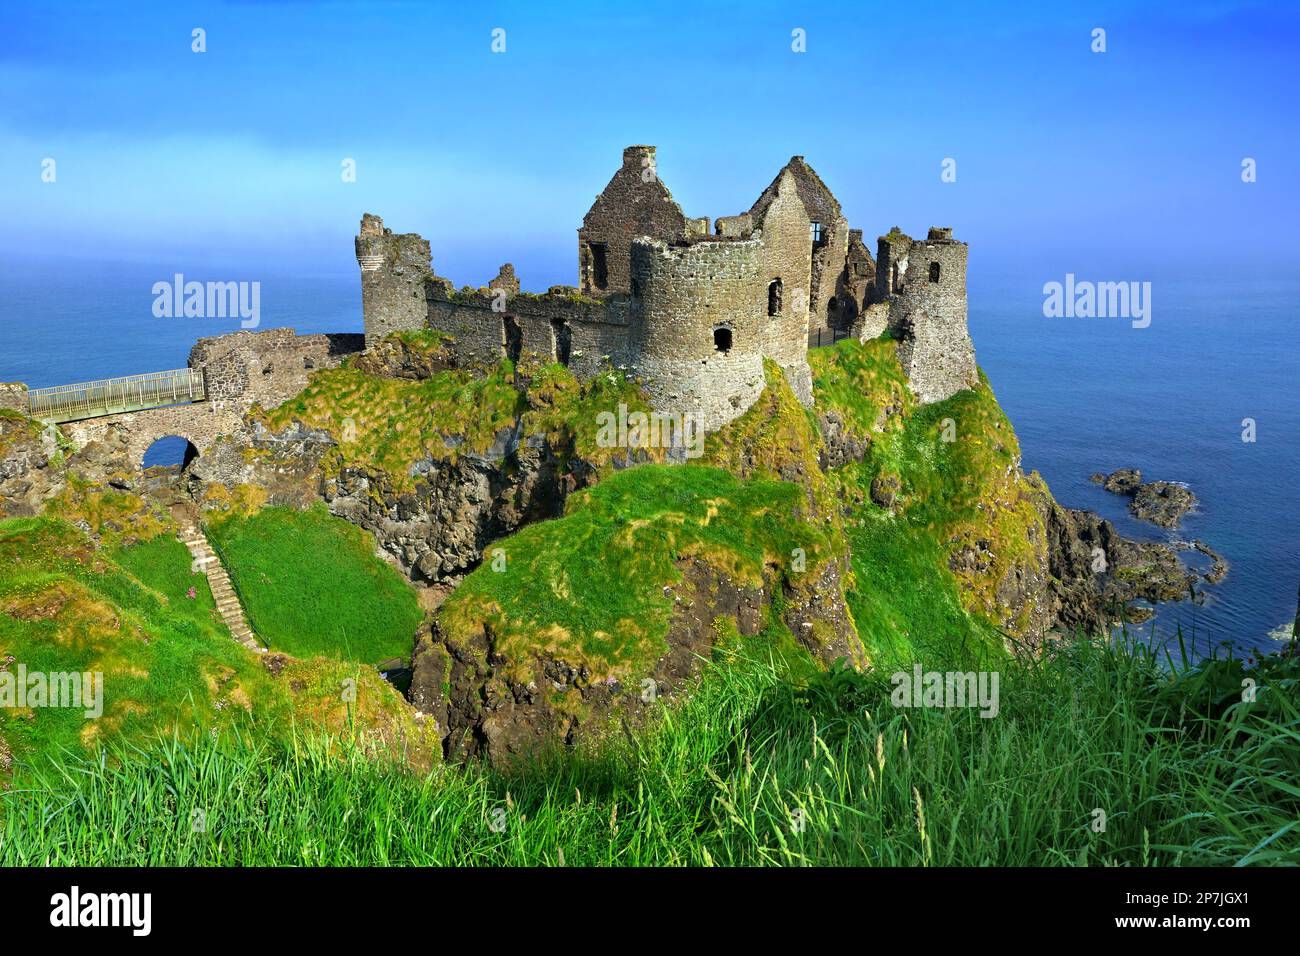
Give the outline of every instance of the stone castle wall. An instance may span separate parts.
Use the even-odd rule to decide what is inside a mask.
[[[506,356],[517,361],[525,352],[546,361],[558,361],[570,368],[579,379],[591,378],[605,367],[624,365],[629,361],[631,303],[626,296],[592,299],[578,295],[575,289],[558,289],[541,296],[490,289],[455,292],[446,280],[434,280],[427,285],[427,327],[453,337],[457,363],[464,365],[491,365]]]
[[[764,212],[760,233],[762,241],[761,309],[761,348],[764,355],[773,359],[781,365],[797,397],[806,405],[812,404],[811,372],[807,361],[813,254],[808,214],[800,197],[794,177],[787,171],[779,178],[775,193]]]
[[[362,219],[360,232],[355,241],[356,256],[361,269],[363,311],[366,318],[366,346],[373,345],[394,331],[419,329],[425,327],[427,312],[425,282],[433,275],[429,242],[416,234],[394,234],[384,227],[381,217],[365,214]]]
[[[632,282],[641,306],[634,329],[634,368],[646,386],[653,409],[697,414],[705,429],[714,430],[744,412],[759,396],[764,388],[763,356],[766,291],[763,242],[758,238],[739,240],[706,240],[683,246],[670,246],[657,240],[640,239],[632,246]],[[717,335],[724,331],[729,339],[728,348],[719,349]]]
[[[27,414],[27,385],[23,383],[0,383],[0,408]]]
[[[810,406],[813,399],[807,352],[810,332],[844,331],[862,338],[878,336],[887,326],[898,331],[900,357],[921,400],[934,402],[978,381],[966,325],[965,246],[940,229],[918,243],[896,230],[879,241],[879,261],[873,261],[859,230],[850,230],[834,196],[802,157],[793,157],[745,214],[718,217],[711,237],[708,217],[687,218],[658,177],[653,146],[632,146],[579,228],[579,288],[553,287],[546,295],[524,294],[510,264],[486,288],[458,290],[433,273],[429,245],[416,234],[393,235],[376,215],[364,215],[356,244],[362,275],[367,347],[395,331],[429,328],[447,334],[455,363],[482,366],[530,355],[564,364],[584,381],[611,366],[638,375],[659,410],[699,412],[711,429],[743,413],[763,389],[763,358],[779,363],[799,399]],[[731,339],[727,348],[716,347],[719,329]],[[927,281],[931,264],[940,270],[935,280]]]
[[[952,238],[952,229],[932,228],[926,240],[914,241],[896,231],[880,239],[877,260],[879,283],[888,282],[889,328],[899,341],[898,354],[912,389],[925,404],[943,400],[959,391],[978,385],[978,374],[967,322],[966,270],[967,245]]]
[[[148,448],[158,439],[172,434],[188,439],[202,455],[219,436],[236,434],[244,430],[244,416],[254,404],[272,409],[302,391],[312,370],[336,366],[344,356],[364,347],[361,335],[298,335],[289,327],[258,332],[243,331],[223,336],[200,339],[190,352],[189,367],[203,369],[207,401],[61,424],[60,428],[78,446],[107,439],[112,432],[124,439],[131,464],[139,467]]]

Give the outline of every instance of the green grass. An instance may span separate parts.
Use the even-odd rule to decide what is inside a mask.
[[[453,459],[463,452],[485,452],[501,429],[511,424],[526,405],[513,383],[514,367],[504,360],[485,376],[469,370],[448,370],[421,381],[376,377],[347,366],[317,371],[301,394],[270,411],[254,412],[268,428],[277,432],[297,420],[310,428],[325,429],[339,441],[339,461],[387,473],[395,488],[406,489],[413,484],[410,467],[422,458]]]
[[[430,759],[431,745],[397,692],[368,667],[330,659],[282,660],[274,672],[266,666],[268,659],[235,644],[216,612],[204,575],[192,573],[190,552],[173,535],[165,534],[134,543],[99,543],[63,520],[45,517],[0,520],[0,664],[16,674],[19,663],[30,673],[103,673],[104,712],[100,718],[86,719],[82,708],[0,708],[0,755],[11,752],[15,763],[7,774],[0,766],[0,788],[37,768],[118,747],[155,739],[160,734],[254,727],[270,738],[290,731],[294,725],[345,732],[350,719],[371,737],[406,740],[423,764]],[[341,690],[345,685],[353,690],[345,700]]]
[[[1031,608],[1008,609],[1000,598],[999,584],[1020,575],[1032,577],[1047,573],[1046,532],[1034,502],[1038,496],[1017,469],[1020,446],[986,379],[940,403],[918,407],[907,392],[893,341],[883,337],[865,344],[849,339],[810,354],[818,408],[837,412],[851,434],[868,442],[864,460],[838,468],[829,475],[840,499],[850,504],[846,526],[859,588],[847,595],[868,651],[890,661],[907,660],[914,654],[930,660],[986,660],[1004,644],[1003,635],[1015,641],[1028,633]],[[869,497],[873,478],[896,479],[899,497],[892,511],[880,507]],[[966,547],[979,552],[988,565],[979,570],[952,570],[951,558]]]
[[[797,682],[772,663],[751,659],[713,668],[696,696],[665,710],[658,724],[597,754],[580,751],[507,774],[476,765],[417,776],[324,740],[298,740],[293,746],[244,740],[177,742],[99,760],[72,760],[26,789],[0,795],[0,865],[495,865],[1215,865],[1300,863],[1300,714],[1293,695],[1300,664],[1274,658],[1260,667],[1257,702],[1241,705],[1237,662],[1215,662],[1172,677],[1150,654],[1079,644],[1038,665],[1010,660],[1002,671],[1000,714],[987,720],[968,710],[894,709],[885,676],[838,671]],[[201,809],[207,830],[195,833],[191,822]]]
[[[190,574],[190,556],[182,543],[166,536],[101,552],[78,529],[52,518],[0,521],[0,652],[25,665],[29,672],[96,672],[104,674],[104,717],[86,721],[82,711],[55,708],[0,712],[0,736],[19,758],[52,759],[62,750],[82,750],[113,736],[142,738],[175,725],[204,726],[216,720],[221,694],[212,693],[209,682],[218,673],[256,679],[256,672],[211,610],[214,606],[203,575]]]
[[[760,587],[769,568],[794,578],[790,567],[796,547],[804,550],[809,578],[831,554],[827,534],[794,514],[802,492],[793,484],[760,480],[743,481],[718,468],[646,465],[622,471],[571,497],[565,517],[527,527],[489,549],[483,565],[470,574],[439,610],[439,619],[449,639],[462,642],[490,627],[496,651],[508,661],[525,661],[539,645],[558,658],[589,667],[593,679],[642,677],[665,650],[672,604],[663,589],[680,578],[675,562],[690,556],[702,560],[740,586]]]
[[[350,466],[383,473],[395,491],[410,490],[416,482],[411,467],[422,460],[455,460],[462,454],[487,452],[503,431],[521,421],[524,435],[545,435],[557,448],[572,446],[574,453],[600,469],[627,452],[598,446],[598,413],[617,411],[620,402],[634,412],[649,408],[637,386],[620,373],[609,371],[581,384],[563,365],[529,362],[518,366],[505,359],[485,370],[449,369],[419,381],[376,377],[347,365],[315,372],[303,392],[274,409],[253,412],[267,428],[278,432],[295,421],[330,433],[339,444],[325,464],[328,469]],[[403,341],[437,348],[436,334],[403,333]],[[660,453],[642,451],[637,460],[659,459]]]
[[[305,511],[279,507],[265,508],[249,516],[230,516],[211,525],[209,536],[232,580],[255,632],[272,648],[300,657],[321,656],[372,665],[395,657],[409,660],[416,631],[422,616],[415,593],[400,573],[376,556],[373,537],[318,505]]]

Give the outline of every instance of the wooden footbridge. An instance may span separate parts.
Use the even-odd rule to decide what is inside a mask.
[[[205,401],[207,397],[204,376],[202,369],[185,368],[74,384],[35,389],[27,391],[28,415],[32,418],[51,423],[62,423]]]

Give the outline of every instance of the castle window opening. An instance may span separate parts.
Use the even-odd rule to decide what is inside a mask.
[[[522,352],[522,329],[511,315],[503,315],[503,345],[506,357],[512,362],[518,363]]]
[[[571,329],[567,322],[554,318],[551,322],[553,338],[553,348],[556,361],[567,367],[571,358]]]
[[[941,268],[939,263],[936,261],[929,264],[929,283],[936,283],[939,281]]]
[[[820,245],[823,241],[823,231],[822,224],[818,221],[812,221],[810,225],[812,241],[814,245]]]
[[[768,316],[779,316],[782,311],[782,281],[778,276],[769,284],[768,291]]]
[[[606,243],[589,243],[589,249],[591,254],[593,283],[599,289],[606,289],[608,284],[608,270],[607,247]]]
[[[831,297],[827,304],[827,314],[829,322],[834,325],[837,317],[838,305],[838,301],[836,297]]]
[[[721,353],[728,353],[732,346],[732,329],[724,327],[719,327],[714,329],[713,333],[715,350]]]
[[[893,292],[899,292],[903,291],[903,284],[901,278],[900,271],[897,263],[891,264],[891,283]]]

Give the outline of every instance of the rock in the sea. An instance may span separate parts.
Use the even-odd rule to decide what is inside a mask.
[[[1162,527],[1171,528],[1177,527],[1183,516],[1195,506],[1197,501],[1192,492],[1182,484],[1166,481],[1142,482],[1142,472],[1138,469],[1118,469],[1109,475],[1095,474],[1090,477],[1092,481],[1103,484],[1107,491],[1131,497],[1130,510],[1135,517],[1152,522]]]
[[[1130,509],[1135,516],[1141,519],[1150,521],[1162,527],[1173,528],[1179,524],[1183,516],[1195,506],[1196,499],[1192,492],[1184,486],[1169,481],[1156,481],[1140,485],[1134,494]]]
[[[1105,489],[1113,493],[1124,495],[1133,495],[1142,483],[1142,472],[1138,469],[1118,469],[1109,475],[1095,474],[1090,477],[1092,481],[1102,484]]]

